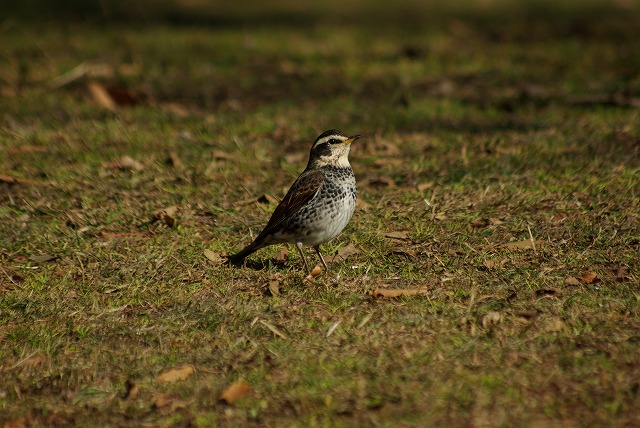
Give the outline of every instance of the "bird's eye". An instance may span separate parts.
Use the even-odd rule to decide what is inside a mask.
[[[333,144],[338,144],[340,141],[336,139],[332,139],[328,141],[330,142],[328,143]]]

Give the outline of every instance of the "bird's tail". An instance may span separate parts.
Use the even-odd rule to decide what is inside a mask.
[[[247,256],[248,256],[259,249],[265,246],[262,242],[255,242],[255,241],[249,245],[239,252],[233,255],[228,256],[227,259],[230,264],[237,265],[241,264]]]

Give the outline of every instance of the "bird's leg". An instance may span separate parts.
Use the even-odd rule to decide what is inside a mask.
[[[326,271],[327,269],[328,271],[328,267],[320,251],[320,245],[317,245],[313,247],[318,255]]]
[[[295,245],[299,252],[302,259],[304,263],[307,274],[310,274],[310,269],[303,251],[303,246],[302,242],[297,242]]]

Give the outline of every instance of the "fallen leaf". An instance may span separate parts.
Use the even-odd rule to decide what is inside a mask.
[[[374,297],[379,298],[377,297],[393,298],[403,296],[413,296],[427,293],[429,290],[426,288],[421,288],[399,289],[382,289],[379,288],[372,290],[369,294]]]
[[[164,394],[157,396],[154,400],[153,407],[157,409],[161,409],[166,407],[170,405],[173,401],[174,400],[172,394]]]
[[[424,182],[417,185],[417,189],[419,192],[423,192],[426,190],[431,189],[433,188],[435,183],[431,181],[427,182]]]
[[[288,247],[285,246],[281,248],[274,258],[277,261],[282,262],[286,261],[289,251]]]
[[[29,261],[30,260],[37,263],[42,263],[52,261],[58,259],[58,256],[47,254],[43,254],[41,255],[33,255],[29,257]]]
[[[249,393],[253,390],[252,386],[247,383],[242,381],[239,381],[232,384],[223,390],[220,396],[220,400],[227,404],[231,404],[249,395]]]
[[[351,255],[356,254],[360,251],[351,243],[349,243],[349,244],[345,246],[338,249],[337,252],[337,256],[338,256],[344,259]]]
[[[406,231],[397,231],[395,232],[390,232],[385,234],[386,239],[387,238],[401,240],[408,240],[408,232]]]
[[[117,161],[108,164],[109,168],[124,170],[142,171],[144,169],[144,165],[140,162],[136,160],[129,156],[124,156]]]
[[[550,332],[556,332],[561,331],[564,329],[565,325],[564,321],[559,318],[554,318],[549,321],[545,327],[545,331]]]
[[[416,250],[408,249],[404,249],[406,250],[395,250],[391,252],[391,254],[396,255],[403,256],[409,259],[416,259],[418,254]]]
[[[495,311],[490,311],[483,316],[482,321],[482,326],[485,328],[498,324],[503,321],[503,314],[500,313]]]
[[[170,369],[158,375],[157,380],[164,382],[173,382],[182,381],[187,379],[195,372],[195,368],[191,365],[186,365],[179,367]]]
[[[570,276],[566,278],[565,282],[567,285],[578,286],[581,284],[579,280],[576,278],[572,276]]]
[[[321,274],[322,272],[322,268],[318,265],[316,265],[311,271],[308,276],[313,278]]]
[[[358,198],[356,202],[356,207],[361,210],[366,211],[373,206],[369,203],[363,200],[362,198]]]
[[[177,206],[169,206],[171,207],[164,208],[159,210],[154,213],[154,220],[151,222],[159,220],[163,222],[167,226],[171,228],[175,226],[176,222],[176,215],[178,208]]]
[[[268,288],[272,296],[276,296],[280,295],[280,282],[277,280],[270,280],[269,283]]]
[[[594,272],[589,272],[577,278],[581,281],[581,282],[585,284],[589,284],[594,283],[599,281],[598,275]]]
[[[505,264],[509,262],[509,259],[505,258],[501,260],[493,259],[487,259],[483,260],[483,266],[488,270],[492,270],[496,269],[503,268]]]
[[[170,414],[180,409],[184,409],[186,407],[186,403],[178,399],[174,394],[170,393],[155,396],[155,398],[152,407],[156,410],[158,410],[161,414],[166,415]]]
[[[125,383],[126,392],[124,396],[125,399],[134,399],[138,396],[139,392],[139,388],[138,383],[131,379],[127,379]]]
[[[511,250],[526,250],[536,248],[540,248],[542,245],[542,241],[538,240],[532,241],[530,239],[526,239],[521,241],[511,242],[501,245],[504,247]]]
[[[491,223],[490,219],[484,218],[479,218],[471,220],[470,225],[474,228],[484,228],[490,225]]]
[[[96,82],[90,82],[88,86],[89,93],[96,104],[101,107],[107,109],[114,112],[116,108],[116,104],[114,100],[105,88],[105,87],[100,84]]]
[[[516,316],[522,318],[529,320],[537,317],[540,313],[538,310],[522,310],[524,311],[519,311],[515,313]]]
[[[208,249],[205,249],[203,253],[206,258],[211,261],[215,263],[222,263],[224,260],[224,258],[218,254],[218,253]]]
[[[184,167],[183,163],[178,154],[175,150],[170,150],[168,160],[167,158],[167,163],[174,168],[178,169],[182,169]]]

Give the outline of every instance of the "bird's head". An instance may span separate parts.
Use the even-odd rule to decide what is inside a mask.
[[[345,167],[349,166],[348,157],[351,143],[361,137],[361,135],[356,135],[348,137],[337,130],[328,130],[317,137],[311,149],[309,161],[309,165],[321,166],[326,165],[342,166]]]

